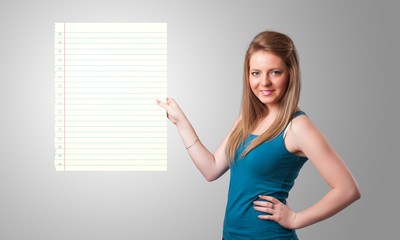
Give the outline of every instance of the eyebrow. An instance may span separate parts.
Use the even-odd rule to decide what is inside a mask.
[[[275,68],[268,69],[269,71],[274,70],[279,70],[284,71],[286,68],[279,67],[275,67]],[[260,69],[254,68],[250,68],[249,71],[262,71]]]

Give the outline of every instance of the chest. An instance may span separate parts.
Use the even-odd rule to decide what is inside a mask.
[[[251,151],[243,158],[237,158],[256,136],[250,135],[244,144],[238,150],[235,163],[231,167],[232,174],[239,174],[244,177],[247,176],[253,178],[263,178],[279,179],[298,169],[300,157],[292,154],[287,150],[284,144],[282,135],[280,135],[275,139],[262,143]]]

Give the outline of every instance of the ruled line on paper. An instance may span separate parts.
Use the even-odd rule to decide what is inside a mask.
[[[55,165],[57,171],[165,171],[167,167],[167,137],[165,112],[155,104],[155,99],[165,99],[167,92],[167,31],[165,23],[55,23],[55,146],[56,150]]]

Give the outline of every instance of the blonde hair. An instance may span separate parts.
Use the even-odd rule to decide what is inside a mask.
[[[254,129],[259,120],[266,116],[268,109],[254,94],[251,89],[249,83],[249,62],[252,55],[258,51],[266,51],[274,54],[282,58],[287,68],[289,75],[288,87],[284,95],[280,101],[279,111],[277,117],[269,129],[253,140],[242,153],[241,157],[243,157],[253,149],[265,141],[271,140],[278,136],[285,128],[295,114],[299,100],[300,94],[300,72],[298,59],[295,47],[291,39],[286,35],[278,32],[270,31],[266,31],[258,34],[250,44],[245,56],[243,83],[243,92],[241,106],[241,111],[242,117],[228,139],[226,147],[226,156],[229,161],[234,162],[236,153],[240,145],[244,143],[246,139]]]

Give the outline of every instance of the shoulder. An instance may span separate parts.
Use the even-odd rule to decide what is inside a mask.
[[[301,155],[306,154],[306,148],[312,146],[316,142],[320,141],[323,136],[315,126],[306,114],[301,114],[293,119],[290,124],[290,126],[287,130],[287,134],[285,139],[285,143],[289,151],[293,153],[297,152]]]
[[[289,130],[288,134],[291,134],[295,139],[300,140],[304,140],[310,137],[315,134],[319,134],[319,131],[307,115],[303,114],[301,114],[293,119],[291,122],[291,126]]]
[[[310,130],[313,128],[315,128],[314,124],[312,122],[306,114],[301,114],[299,115],[294,117],[291,122],[291,129],[290,129],[292,132],[300,134],[304,132],[305,131]]]
[[[329,144],[324,136],[308,117],[305,115],[300,115],[292,120],[292,123],[290,129],[288,129],[288,140],[290,141],[290,145],[295,149],[302,152],[306,155],[308,155],[312,152],[321,151],[329,148]]]

